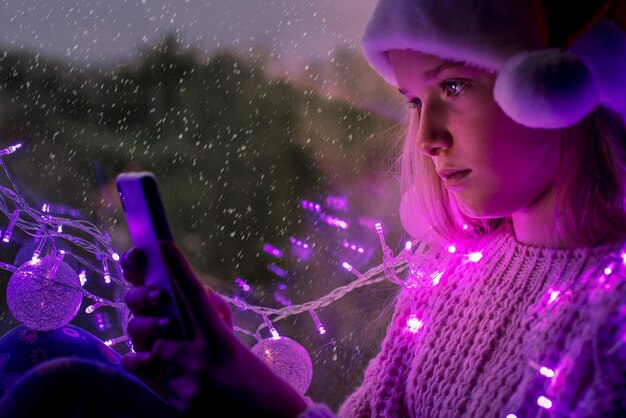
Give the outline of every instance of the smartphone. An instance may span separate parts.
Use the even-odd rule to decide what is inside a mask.
[[[144,284],[157,286],[164,290],[169,296],[159,314],[170,318],[174,322],[171,337],[179,339],[190,339],[192,335],[191,321],[184,307],[183,302],[174,284],[160,253],[159,241],[174,241],[154,173],[146,171],[139,172],[123,172],[116,177],[116,185],[125,217],[129,234],[135,248],[140,249],[148,257],[148,264]]]

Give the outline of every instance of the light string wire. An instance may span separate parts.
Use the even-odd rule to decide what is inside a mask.
[[[35,239],[40,239],[40,247],[49,242],[55,252],[59,251],[57,240],[63,240],[100,259],[102,267],[71,251],[64,252],[64,256],[74,258],[79,264],[87,267],[106,280],[109,280],[126,291],[133,286],[124,279],[117,253],[113,250],[111,240],[108,234],[103,234],[97,226],[88,221],[57,216],[50,213],[50,207],[46,203],[41,212],[32,208],[20,190],[15,179],[1,157],[11,154],[22,146],[19,144],[0,150],[0,164],[13,188],[0,186],[0,211],[6,215],[14,226]],[[311,313],[318,324],[318,328],[323,328],[314,311],[327,306],[359,288],[388,280],[393,283],[407,287],[407,282],[397,276],[415,268],[415,258],[419,249],[425,252],[426,246],[416,241],[407,243],[404,250],[394,257],[393,252],[385,242],[381,224],[375,224],[383,252],[383,262],[363,274],[344,261],[343,266],[358,278],[345,285],[336,288],[320,298],[300,304],[277,308],[251,305],[237,298],[218,293],[223,298],[232,305],[240,309],[254,312],[261,316],[263,320],[254,332],[235,325],[234,330],[260,339],[260,333],[265,327],[275,332],[271,322],[283,320],[288,317],[306,312]],[[124,302],[116,301],[94,294],[82,286],[78,287],[70,284],[63,285],[78,291],[95,303],[87,308],[88,314],[101,307],[108,306],[119,310],[122,328],[125,334],[131,314]],[[0,262],[0,268],[37,279],[32,273],[22,271],[12,264]],[[126,334],[106,341],[110,346],[125,341],[132,350],[132,344]],[[13,211],[9,206],[8,200],[14,203]],[[109,271],[108,266],[113,266],[114,272]]]

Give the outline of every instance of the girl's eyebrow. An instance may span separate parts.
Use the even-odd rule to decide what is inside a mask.
[[[452,68],[461,67],[465,67],[466,63],[462,61],[445,61],[430,69],[425,71],[422,75],[422,79],[430,80],[435,78],[442,72],[447,69]],[[407,95],[408,91],[400,87],[398,90],[402,95]]]
[[[431,69],[426,71],[422,74],[422,78],[426,79],[426,80],[435,78],[443,71],[447,69],[456,67],[465,66],[465,63],[461,61],[446,61]]]

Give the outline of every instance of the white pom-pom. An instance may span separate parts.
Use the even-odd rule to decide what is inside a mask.
[[[520,53],[512,57],[501,70],[496,80],[494,91],[494,98],[506,114],[518,123],[529,127],[555,129],[570,126],[578,122],[594,109],[598,102],[598,89],[591,71],[585,63],[572,55],[557,49],[548,49],[537,51]]]

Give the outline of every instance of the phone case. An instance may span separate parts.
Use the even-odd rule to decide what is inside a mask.
[[[134,246],[144,252],[148,259],[148,264],[145,279],[145,284],[158,286],[167,292],[170,297],[159,314],[169,317],[178,322],[177,327],[179,335],[176,337],[189,338],[191,329],[184,310],[179,309],[183,303],[168,272],[167,268],[161,257],[159,246],[159,241],[174,241],[168,222],[154,173],[144,171],[122,173],[117,176],[116,183],[130,236]]]

